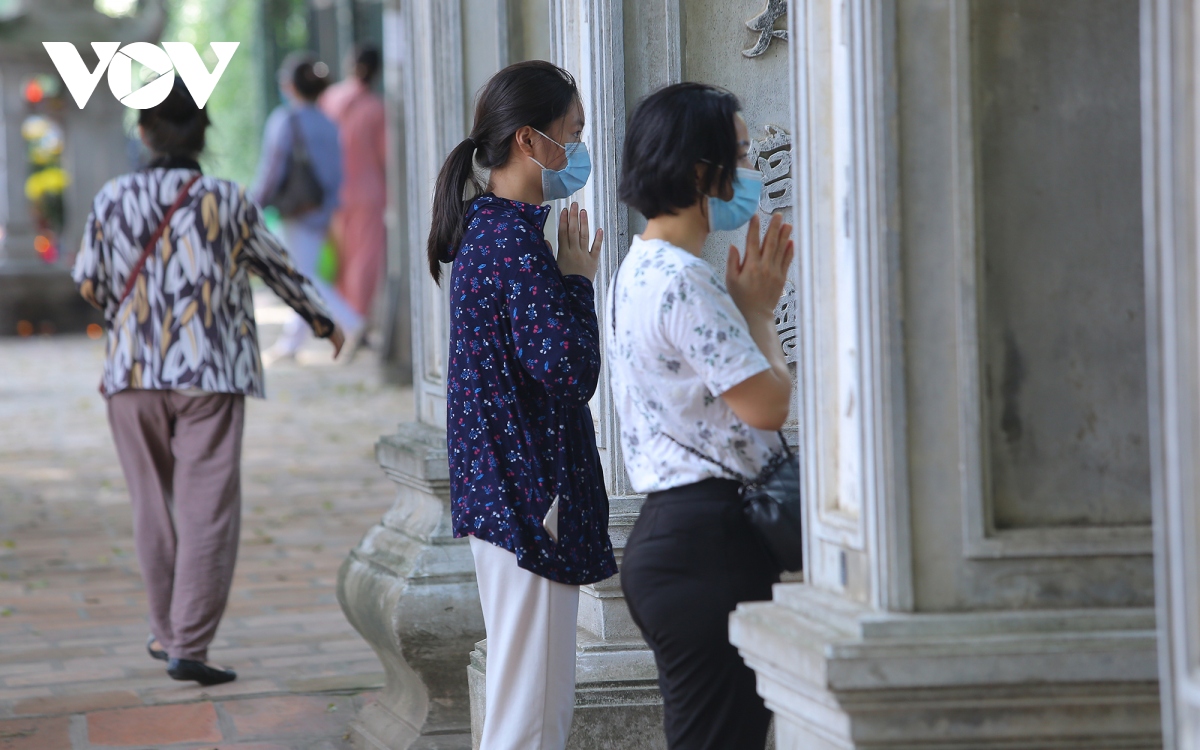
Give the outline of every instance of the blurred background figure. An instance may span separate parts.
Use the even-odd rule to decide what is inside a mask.
[[[283,103],[272,112],[265,125],[261,160],[251,196],[259,205],[276,207],[282,219],[284,239],[299,271],[313,281],[326,301],[335,321],[353,342],[359,339],[364,319],[327,280],[320,278],[317,269],[322,246],[326,242],[342,182],[342,157],[336,125],[316,107],[317,100],[329,85],[328,66],[307,53],[294,53],[284,59],[278,77]],[[269,366],[279,360],[293,358],[308,338],[309,328],[299,315],[293,315],[284,326],[283,334],[263,355],[264,365]]]
[[[378,49],[368,46],[358,48],[343,69],[351,72],[344,80],[330,87],[321,97],[319,103],[321,110],[336,123],[341,140],[343,173],[339,205],[333,217],[331,229],[338,258],[337,291],[365,322],[369,320],[375,295],[385,267],[386,152],[385,108],[382,100],[371,88],[380,70],[381,58]],[[367,324],[348,340],[346,355],[348,360],[365,335]]]
[[[207,663],[208,650],[226,607],[236,561],[241,521],[241,462],[245,396],[262,397],[265,393],[248,275],[258,274],[318,336],[329,338],[337,353],[343,342],[315,288],[296,268],[237,183],[202,175],[198,159],[205,148],[209,120],[177,77],[172,91],[160,105],[138,112],[138,131],[154,158],[146,169],[111,179],[93,200],[73,274],[83,298],[102,311],[108,327],[101,391],[107,398],[108,418],[133,505],[135,544],[149,602],[151,634],[146,645],[151,657],[167,662],[171,678],[211,685],[234,680],[236,672]]]

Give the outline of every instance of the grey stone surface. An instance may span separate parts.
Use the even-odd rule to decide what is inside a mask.
[[[363,748],[450,748],[465,743],[470,730],[469,703],[465,670],[472,645],[485,634],[471,552],[465,540],[454,540],[450,526],[448,468],[446,462],[445,433],[436,427],[406,422],[395,434],[383,437],[376,448],[380,464],[398,487],[395,503],[378,524],[371,528],[343,565],[339,575],[338,597],[347,618],[374,648],[388,676],[379,700],[361,710],[352,728],[356,744]]]
[[[976,138],[980,278],[980,328],[989,491],[996,528],[1144,524],[1150,523],[1150,480],[1146,374],[1146,337],[1143,254],[1138,3],[1134,0],[1065,0],[1051,4],[1031,0],[983,0],[971,3],[972,84]]]

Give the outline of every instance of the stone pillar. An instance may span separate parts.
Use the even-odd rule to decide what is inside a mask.
[[[1198,14],[1193,2],[1157,0],[1143,4],[1142,24],[1147,46],[1142,60],[1146,117],[1143,171],[1146,192],[1147,294],[1150,322],[1151,443],[1153,450],[1157,613],[1164,747],[1180,750],[1200,749],[1200,675],[1195,654],[1200,653],[1200,581],[1195,552],[1200,547],[1197,455],[1200,445],[1195,415],[1200,414],[1200,328],[1195,317],[1200,301],[1197,255],[1197,201],[1200,197],[1200,142],[1196,107],[1200,100],[1197,77]]]
[[[390,174],[393,185],[404,178],[405,218],[402,237],[412,289],[414,388],[419,420],[380,440],[376,453],[383,468],[399,487],[395,504],[344,562],[339,579],[339,599],[349,620],[378,653],[388,678],[381,699],[361,712],[351,729],[356,747],[398,750],[449,742],[451,747],[464,747],[469,736],[469,708],[463,671],[471,644],[484,634],[470,549],[450,533],[449,484],[444,425],[445,296],[423,269],[424,241],[429,228],[431,190],[443,157],[464,135],[461,4],[432,1],[388,4],[384,46],[391,74],[401,80],[390,89],[402,91],[403,128],[391,140],[403,149],[390,166],[404,166],[404,175]]]
[[[354,746],[374,750],[469,748],[471,723],[466,670],[472,646],[485,635],[473,562],[467,541],[452,538],[445,424],[448,298],[428,275],[424,245],[429,230],[433,186],[445,155],[468,134],[474,92],[496,71],[508,63],[514,45],[508,35],[516,3],[508,0],[415,1],[388,0],[384,12],[384,52],[391,117],[390,144],[397,147],[389,166],[389,186],[397,189],[388,215],[394,251],[406,264],[410,291],[413,387],[419,421],[400,425],[396,433],[382,438],[376,448],[380,465],[399,487],[394,505],[348,557],[339,574],[339,600],[348,619],[378,653],[388,678],[380,699],[362,711],[351,726]]]
[[[1139,4],[1132,0],[905,0],[800,0],[791,4],[791,77],[799,264],[800,440],[808,583],[779,585],[773,602],[742,606],[731,620],[731,638],[758,673],[760,691],[774,710],[779,748],[1161,748],[1155,637],[1140,155]]]

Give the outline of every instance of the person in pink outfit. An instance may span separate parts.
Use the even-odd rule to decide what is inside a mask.
[[[385,256],[385,233],[384,214],[386,202],[385,156],[386,150],[385,110],[382,99],[372,91],[371,86],[380,69],[380,55],[377,49],[367,47],[356,51],[352,75],[326,90],[319,101],[321,110],[337,124],[341,141],[344,176],[340,192],[340,204],[333,218],[331,229],[337,245],[339,257],[337,289],[349,304],[365,319],[369,319],[375,293],[384,270]]]

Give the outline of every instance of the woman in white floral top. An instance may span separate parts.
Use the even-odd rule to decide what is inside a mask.
[[[628,542],[621,567],[622,587],[636,623],[655,654],[664,702],[664,721],[669,749],[764,748],[770,714],[755,691],[755,676],[728,641],[727,616],[742,601],[768,599],[780,571],[740,511],[738,477],[754,477],[781,446],[778,431],[787,418],[792,383],[774,327],[773,309],[782,292],[793,253],[789,226],[775,215],[761,241],[756,211],[762,183],[747,161],[748,135],[735,95],[703,84],[682,83],[657,91],[639,104],[628,124],[619,197],[649,220],[645,231],[635,238],[613,281],[607,354],[627,470],[634,489],[648,496]],[[700,255],[711,230],[735,230],[749,222],[745,254],[730,246],[724,284]]]
[[[240,467],[245,396],[262,397],[265,391],[248,275],[256,274],[307,321],[317,336],[329,338],[337,355],[344,340],[316,289],[295,267],[278,240],[264,227],[258,206],[234,183],[202,175],[196,159],[203,150],[209,121],[178,78],[164,102],[139,114],[139,131],[156,158],[147,169],[110,180],[95,197],[73,273],[82,295],[104,313],[108,326],[101,392],[106,396],[109,420],[133,505],[136,549],[150,607],[149,655],[166,662],[171,678],[213,684],[234,680],[234,671],[207,664],[207,650],[226,606],[236,558],[241,510]]]

